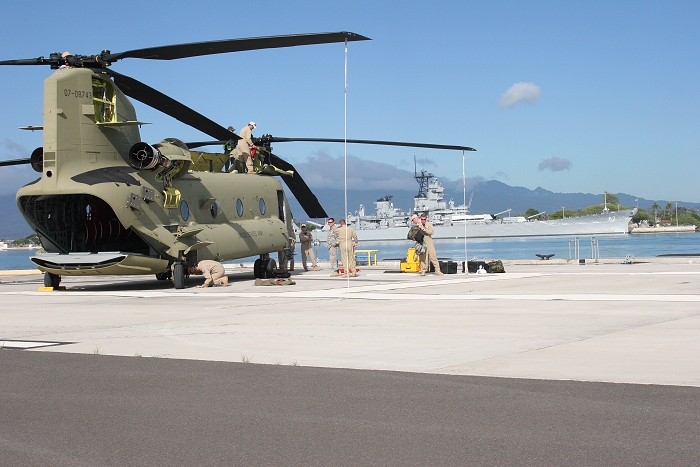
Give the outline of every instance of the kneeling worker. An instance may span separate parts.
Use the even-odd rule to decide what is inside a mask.
[[[204,284],[195,286],[198,288],[209,287],[214,285],[227,286],[228,284],[228,278],[225,274],[225,270],[223,264],[212,260],[202,260],[195,267],[190,268],[189,273],[191,275],[204,275],[205,279]]]

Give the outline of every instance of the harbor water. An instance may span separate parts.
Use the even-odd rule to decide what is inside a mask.
[[[438,257],[458,261],[467,259],[538,260],[537,254],[547,255],[554,254],[553,259],[568,259],[576,257],[573,249],[575,237],[564,236],[546,237],[476,239],[469,239],[466,243],[462,240],[435,240]],[[625,258],[628,254],[638,258],[666,255],[691,255],[700,256],[700,233],[665,233],[661,234],[630,234],[590,236],[578,237],[579,258],[592,258],[595,253],[600,258]],[[359,250],[377,250],[378,260],[399,260],[405,257],[408,248],[414,245],[407,241],[360,243]],[[35,269],[35,265],[29,260],[38,250],[0,250],[0,270],[18,270]],[[329,257],[325,243],[313,248],[321,262],[328,262]],[[297,241],[296,252],[297,266],[300,267],[300,245]],[[251,257],[228,262],[237,263],[254,261],[256,257]],[[597,251],[593,252],[592,239],[597,240]]]

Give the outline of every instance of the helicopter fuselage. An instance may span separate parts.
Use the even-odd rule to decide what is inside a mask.
[[[287,247],[291,230],[291,217],[282,186],[276,178],[260,175],[198,171],[185,144],[175,139],[168,139],[152,146],[141,142],[138,122],[133,105],[106,73],[83,68],[64,68],[53,73],[44,82],[43,164],[42,177],[18,190],[16,200],[20,211],[39,237],[45,252],[33,258],[40,270],[58,275],[121,274],[157,274],[166,272],[174,262],[191,266],[204,259],[224,261],[279,251]],[[147,146],[156,155],[140,164],[139,159],[143,153],[132,149],[139,144]]]

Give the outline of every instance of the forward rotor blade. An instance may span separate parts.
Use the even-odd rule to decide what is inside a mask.
[[[227,129],[197,112],[164,94],[132,78],[110,70],[106,70],[113,78],[118,87],[127,95],[168,115],[214,138],[218,138],[226,141],[231,140],[237,141],[240,137],[231,132]]]
[[[19,165],[26,164],[30,164],[30,160],[31,159],[28,158],[24,159],[20,159],[12,160],[0,161],[0,167],[5,166]]]
[[[108,62],[113,62],[125,58],[135,58],[161,60],[170,60],[198,56],[244,51],[318,44],[351,41],[371,40],[369,38],[350,32],[333,32],[329,33],[318,33],[251,38],[247,38],[190,43],[138,49],[112,54],[104,54],[103,59]]]
[[[37,57],[39,58],[28,59],[6,60],[0,61],[0,65],[44,65],[52,63],[44,57]]]
[[[325,142],[363,144],[410,147],[436,149],[453,150],[476,151],[474,148],[456,145],[447,145],[424,143],[401,142],[391,141],[364,140],[350,139],[345,140],[341,139],[315,138],[294,138],[270,137],[269,140],[271,143],[282,142]]]
[[[282,179],[288,187],[308,216],[314,218],[323,218],[328,217],[326,213],[317,198],[292,165],[272,153],[270,155],[270,163],[276,167],[283,170],[293,171],[295,175],[291,176],[281,175]]]

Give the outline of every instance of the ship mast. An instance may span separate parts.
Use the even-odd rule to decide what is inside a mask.
[[[418,175],[417,170],[417,166],[416,157],[414,154],[414,177],[419,185],[419,191],[417,196],[423,195],[427,196],[427,189],[430,179],[434,177],[434,175],[425,171],[422,167],[420,175]]]

